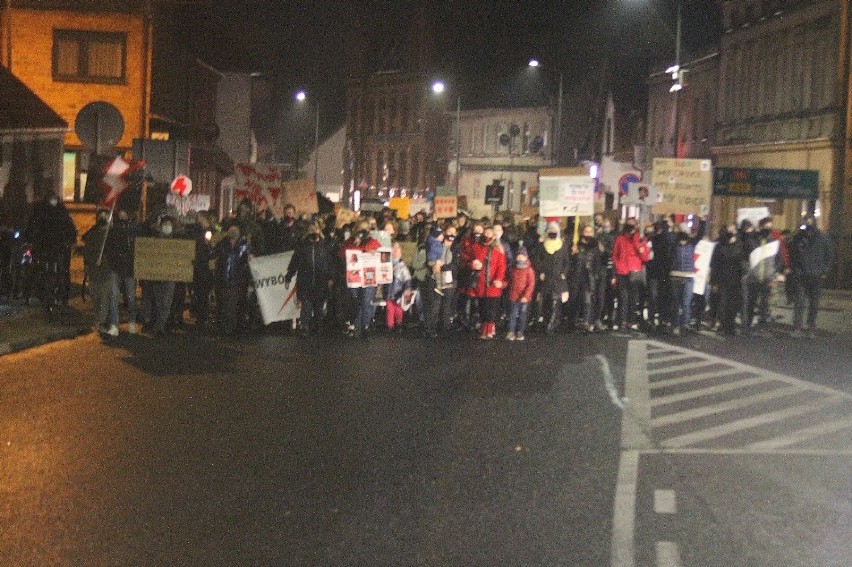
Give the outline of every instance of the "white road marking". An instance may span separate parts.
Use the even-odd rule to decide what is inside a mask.
[[[656,544],[656,567],[681,567],[682,564],[678,545],[676,543],[663,541]]]
[[[607,358],[603,354],[598,354],[595,358],[600,362],[606,389],[613,403],[614,404],[621,409],[625,409],[625,402],[629,400],[626,398],[621,398],[612,376],[610,366]]]
[[[685,401],[754,386],[763,383],[770,382],[771,379],[763,377],[755,377],[753,378],[747,378],[710,387],[693,390],[672,395],[654,398],[650,402],[650,406],[655,407],[671,404],[676,402]]]
[[[660,442],[663,447],[681,447],[726,436],[733,433],[802,415],[815,412],[843,401],[841,397],[830,397],[804,405],[786,408],[748,418],[737,420],[713,427],[666,439]]]
[[[778,449],[788,447],[798,443],[816,438],[824,434],[830,434],[847,429],[852,428],[852,418],[846,418],[840,419],[820,424],[785,435],[752,444],[748,447],[755,450],[772,449]]]
[[[683,377],[662,380],[650,382],[649,387],[653,390],[673,386],[681,385],[717,377],[723,377],[728,375],[737,374],[727,367],[726,369],[708,371]]]
[[[658,489],[654,491],[654,511],[658,514],[676,514],[677,510],[676,495],[674,490]]]
[[[693,370],[713,364],[713,362],[701,359],[692,362],[669,366],[661,368],[655,368],[649,369],[649,373],[665,374],[672,372],[679,372]]]
[[[638,451],[632,450],[626,450],[621,453],[615,496],[613,526],[611,544],[611,567],[635,567],[635,545],[634,538],[639,457]]]
[[[804,391],[800,388],[795,386],[786,386],[779,389],[721,403],[702,406],[688,410],[664,415],[651,419],[651,427],[658,427],[695,419],[715,414],[743,408],[759,403],[796,394]]]

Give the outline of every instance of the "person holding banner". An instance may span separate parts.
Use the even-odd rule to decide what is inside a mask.
[[[779,241],[773,237],[772,224],[772,217],[766,217],[759,222],[759,231],[755,231],[750,222],[743,220],[743,261],[745,274],[743,279],[742,294],[742,308],[741,321],[745,334],[750,334],[754,317],[757,309],[758,328],[765,326],[769,320],[769,301],[772,284],[783,267]]]
[[[296,297],[300,305],[300,321],[302,332],[307,335],[318,333],[322,322],[325,304],[328,298],[330,285],[333,279],[333,260],[325,243],[319,225],[314,224],[309,226],[302,244],[296,249],[288,267],[285,278],[285,282],[288,288],[295,274],[297,278]]]
[[[351,322],[354,326],[353,334],[354,338],[366,338],[375,313],[375,308],[373,301],[376,295],[376,282],[365,282],[361,287],[354,287],[349,289],[352,302]],[[354,232],[341,248],[342,258],[346,258],[349,251],[361,251],[366,252],[375,251],[380,248],[380,243],[370,236],[369,226],[367,222],[362,221]]]
[[[118,336],[119,332],[117,325],[109,325],[109,316],[112,270],[108,263],[108,259],[103,253],[108,235],[109,219],[109,210],[99,210],[96,214],[96,224],[82,236],[84,245],[82,250],[86,272],[90,283],[90,291],[93,302],[93,310],[96,320],[96,329],[101,335]]]

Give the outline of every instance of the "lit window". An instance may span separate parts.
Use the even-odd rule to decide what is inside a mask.
[[[56,81],[111,83],[124,83],[126,79],[126,44],[127,38],[125,33],[95,32],[72,30],[54,30],[53,43],[53,76]]]

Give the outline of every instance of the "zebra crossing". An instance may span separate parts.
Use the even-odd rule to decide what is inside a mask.
[[[625,417],[625,433],[622,440],[623,449],[668,451],[782,452],[808,452],[830,454],[852,454],[852,396],[832,389],[744,364],[661,342],[644,340],[629,342],[624,395],[630,400]]]

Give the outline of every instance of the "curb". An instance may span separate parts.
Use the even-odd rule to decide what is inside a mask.
[[[22,341],[6,343],[0,343],[0,356],[17,353],[26,350],[39,346],[63,340],[69,340],[92,333],[93,329],[81,328],[67,329],[55,332],[39,337]]]

